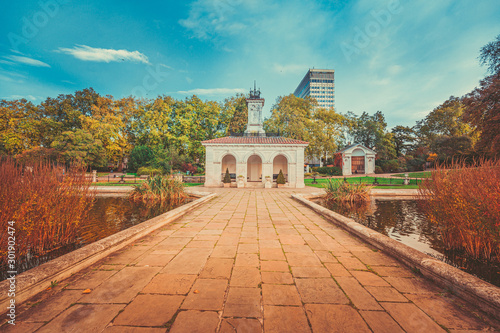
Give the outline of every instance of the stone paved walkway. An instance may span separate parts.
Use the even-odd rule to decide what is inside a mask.
[[[446,328],[451,332],[494,329],[499,324],[482,317],[477,310],[399,265],[396,261],[356,239],[290,198],[290,191],[229,189],[220,192],[220,196],[176,222],[156,232],[61,283],[19,316],[15,331],[24,332],[222,332],[444,332]]]

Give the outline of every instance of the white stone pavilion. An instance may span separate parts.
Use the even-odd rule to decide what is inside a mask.
[[[353,144],[337,152],[341,154],[342,158],[342,175],[365,174],[371,174],[375,173],[375,162],[376,152],[360,144]]]
[[[241,178],[245,187],[263,187],[266,182],[266,177],[271,177],[274,183],[281,169],[287,182],[286,186],[294,188],[304,188],[304,149],[308,146],[308,142],[277,136],[273,134],[266,133],[263,128],[262,108],[264,104],[264,99],[260,97],[260,91],[255,88],[250,91],[250,96],[246,99],[248,110],[247,130],[241,134],[203,141],[202,144],[206,149],[205,178],[205,187],[222,187],[222,180],[227,168],[233,180]]]

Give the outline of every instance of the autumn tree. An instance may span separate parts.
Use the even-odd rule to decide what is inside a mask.
[[[311,137],[310,141],[311,151],[326,161],[328,158],[332,158],[334,153],[337,151],[340,141],[341,133],[345,118],[340,114],[336,113],[333,108],[319,108],[314,111],[311,132]]]
[[[11,101],[1,100],[0,103],[0,147],[5,154],[12,155],[19,154],[26,150],[30,149],[39,145],[41,138],[41,134],[37,125],[40,121],[40,117],[37,108],[30,102],[25,99]]]
[[[479,139],[475,146],[477,151],[487,154],[494,155],[500,154],[500,73],[498,73],[487,77],[480,82],[480,86],[464,97],[463,102],[465,106],[464,120],[473,126],[475,131],[479,135]]]
[[[417,122],[417,124],[414,129],[423,144],[429,146],[437,137],[442,136],[453,137],[458,136],[471,135],[472,129],[469,124],[468,124],[461,119],[464,111],[464,105],[460,98],[451,96],[449,99],[429,113],[423,120]]]
[[[231,133],[243,133],[246,129],[247,122],[248,116],[248,112],[245,95],[241,94],[238,94],[229,98],[226,98],[222,106],[222,114],[221,121],[225,124],[227,124],[226,129],[227,127],[226,134],[228,135]]]
[[[495,41],[489,43],[482,48],[480,52],[480,64],[488,66],[488,71],[493,74],[480,81],[480,86],[465,96],[462,100],[465,106],[465,110],[463,118],[466,121],[474,128],[474,132],[479,135],[479,139],[475,147],[478,152],[494,156],[500,154],[500,54],[500,35],[498,35]]]
[[[107,161],[106,158],[106,153],[101,141],[93,137],[91,133],[80,129],[73,131],[64,131],[51,145],[59,155],[60,162],[68,164],[74,163],[97,168],[106,166]]]

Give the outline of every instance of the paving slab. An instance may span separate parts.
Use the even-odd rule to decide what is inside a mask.
[[[64,289],[42,299],[40,303],[19,313],[19,329],[23,332],[64,332],[87,331],[155,333],[164,332],[373,332],[469,332],[500,329],[497,319],[486,318],[477,308],[446,293],[424,278],[417,276],[388,255],[374,249],[291,198],[292,193],[318,191],[306,188],[302,190],[288,189],[209,189],[219,195],[169,226],[147,236],[96,263],[89,271],[60,282]],[[17,331],[7,326],[1,326],[0,331]],[[91,289],[90,294],[83,294],[84,289]]]

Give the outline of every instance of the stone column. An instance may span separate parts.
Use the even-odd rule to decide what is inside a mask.
[[[272,162],[268,163],[264,163],[263,161],[262,166],[262,183],[264,183],[266,182],[265,177],[267,176],[271,176],[272,179],[273,173],[273,164]]]

